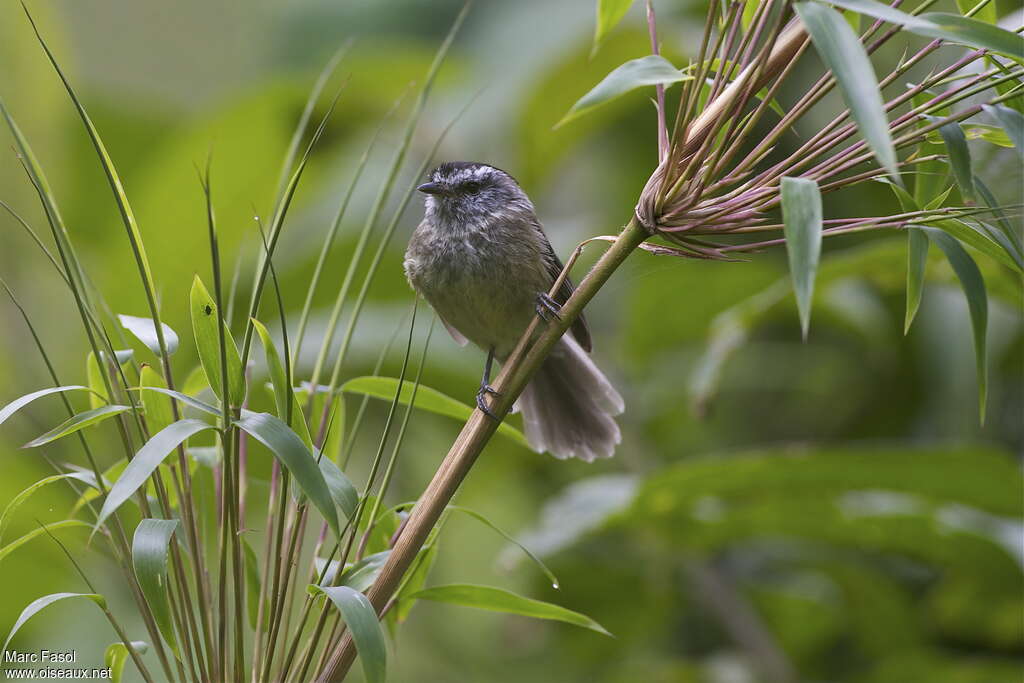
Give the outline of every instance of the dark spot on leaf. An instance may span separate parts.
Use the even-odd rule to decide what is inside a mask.
[[[213,307],[208,304],[204,307],[204,311],[206,315],[211,315],[213,309],[211,308]]]

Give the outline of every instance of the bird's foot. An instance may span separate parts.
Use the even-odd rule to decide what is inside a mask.
[[[542,292],[537,295],[535,308],[537,315],[546,322],[550,322],[552,318],[560,319],[560,315],[561,305],[555,301],[545,292]]]
[[[498,416],[491,410],[487,403],[486,398],[488,394],[498,397],[502,394],[489,384],[485,383],[481,383],[480,387],[476,395],[476,405],[486,415],[497,421],[499,420]]]

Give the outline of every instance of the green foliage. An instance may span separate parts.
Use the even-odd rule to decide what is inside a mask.
[[[172,621],[169,597],[168,560],[169,545],[173,542],[173,535],[178,525],[177,520],[143,519],[136,528],[132,543],[132,558],[134,571],[140,588],[152,612],[158,627],[166,642],[177,658],[181,656]]]
[[[821,196],[816,181],[799,178],[782,178],[781,198],[787,249],[793,286],[797,300],[803,335],[805,339],[808,333],[814,284],[820,255],[823,225]]]

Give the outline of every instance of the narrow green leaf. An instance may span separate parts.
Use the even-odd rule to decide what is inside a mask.
[[[995,118],[1012,142],[1020,160],[1024,163],[1024,115],[1014,109],[1001,105],[983,105],[983,110]]]
[[[367,590],[375,581],[390,554],[390,550],[385,550],[365,557],[349,566],[343,571],[338,583],[360,592]]]
[[[190,294],[190,307],[193,330],[201,363],[210,386],[216,395],[223,400],[221,362],[220,337],[218,323],[221,319],[218,313],[216,302],[210,295],[200,278],[196,274]],[[244,402],[245,386],[238,349],[225,324],[225,334],[229,403],[235,406],[240,406]]]
[[[656,55],[649,55],[644,57],[628,61],[613,70],[596,86],[576,102],[569,111],[555,126],[555,129],[579,117],[592,109],[639,87],[654,85],[668,85],[682,81],[691,80],[692,76],[686,75],[663,57]]]
[[[46,533],[65,528],[90,527],[88,523],[78,520],[64,520],[62,521],[50,523],[36,528],[15,540],[0,548],[0,562],[15,550],[33,539]]]
[[[382,683],[386,680],[387,658],[387,651],[383,632],[375,610],[365,595],[346,586],[314,586],[315,591],[326,595],[338,609],[350,631],[361,661],[367,683]]]
[[[76,414],[57,427],[49,431],[24,445],[23,448],[31,448],[40,446],[56,440],[131,409],[127,406],[117,405],[108,405]]]
[[[156,433],[171,424],[175,420],[170,398],[151,391],[140,391],[140,398],[145,411],[147,427],[150,433]],[[165,388],[163,377],[147,364],[143,364],[140,371],[140,386],[149,387]]]
[[[94,475],[83,472],[71,472],[47,476],[37,481],[26,488],[12,498],[0,514],[0,543],[2,543],[3,535],[14,511],[19,507],[30,497],[40,489],[55,482],[70,479],[74,479],[83,482],[94,488],[96,484]]]
[[[829,0],[829,4],[848,9],[893,23],[902,25],[908,31],[924,36],[962,44],[972,47],[988,49],[1018,59],[1024,59],[1024,40],[1017,34],[980,20],[947,13],[925,13],[917,16],[908,14],[883,3],[872,0]]]
[[[838,12],[826,6],[812,2],[799,2],[794,5],[797,13],[805,26],[822,60],[836,78],[846,104],[861,134],[879,162],[895,182],[900,183],[897,167],[897,158],[875,72],[860,40],[849,25]]]
[[[91,392],[89,399],[90,408],[98,408],[110,401],[103,378],[103,372],[105,372],[105,368],[101,368],[94,353],[91,351],[87,354],[86,361],[86,377],[89,388]]]
[[[413,569],[408,575],[397,597],[398,601],[396,612],[397,619],[400,624],[405,621],[417,601],[409,597],[413,595],[424,587],[429,574],[437,558],[439,546],[436,541],[424,547],[418,553]]]
[[[553,604],[525,597],[497,587],[467,584],[449,584],[425,589],[412,594],[408,598],[442,602],[542,619],[559,621],[589,629],[608,636],[613,635],[592,619],[584,615]]]
[[[823,218],[820,192],[816,182],[810,179],[783,177],[781,184],[781,195],[785,240],[793,286],[797,301],[803,336],[806,340],[809,327],[814,284],[821,249]]]
[[[908,239],[908,254],[905,321],[904,334],[908,333],[919,307],[922,295],[929,241],[926,235],[918,228],[911,227],[907,229]]]
[[[921,221],[923,225],[938,228],[954,237],[961,242],[985,254],[1009,268],[1019,272],[1023,272],[1019,253],[1015,252],[1013,245],[1006,241],[1004,235],[994,229],[992,233],[975,223],[971,223],[958,219],[948,219],[946,220],[937,220]]]
[[[74,593],[63,592],[51,594],[37,599],[31,603],[22,611],[8,635],[0,651],[5,652],[12,639],[24,624],[36,614],[45,608],[59,601],[75,598],[84,598],[90,600],[102,609],[106,611],[106,602],[102,595],[96,594]]]
[[[159,341],[153,320],[148,318],[119,314],[118,318],[124,328],[130,332],[152,352],[158,357],[161,355]],[[179,344],[179,339],[176,333],[165,323],[161,323],[168,355],[174,354]]]
[[[150,438],[139,450],[110,489],[99,514],[95,525],[98,529],[106,520],[112,514],[148,480],[167,456],[176,448],[191,436],[214,427],[204,421],[193,419],[183,419],[173,423]]]
[[[19,410],[30,403],[40,398],[57,393],[82,390],[91,391],[89,387],[80,385],[67,385],[39,390],[22,396],[12,401],[0,409],[0,424],[2,424],[10,417]]]
[[[110,671],[111,676],[110,680],[114,683],[119,683],[122,679],[125,665],[129,657],[129,651],[123,642],[117,642],[110,645],[106,650],[104,656],[104,661],[105,665]],[[147,642],[141,641],[131,641],[130,646],[137,654],[141,655],[147,652],[149,647]]]
[[[959,279],[967,301],[971,319],[975,347],[977,379],[979,394],[979,412],[981,424],[985,421],[987,397],[987,350],[986,346],[987,334],[988,308],[987,293],[983,277],[975,262],[957,240],[940,230],[933,228],[925,228],[929,237],[943,252]]]
[[[920,19],[929,22],[932,26],[924,30],[909,30],[928,36],[966,45],[971,47],[987,49],[1018,60],[1024,60],[1024,38],[1018,34],[973,18],[969,18],[950,13],[931,12],[920,15]]]
[[[1024,254],[1024,246],[1019,235],[1017,230],[1010,222],[999,204],[987,186],[980,177],[974,176],[974,187],[985,203],[991,210],[1001,231],[1006,239],[1013,245],[1013,253],[1018,256]]]
[[[633,0],[597,0],[596,24],[592,51],[591,55],[595,54],[608,33],[618,25],[633,4]]]
[[[250,543],[243,538],[242,543],[244,555],[246,586],[246,602],[250,627],[255,629],[257,623],[259,606],[261,582],[259,570],[259,562],[256,554]]]
[[[428,386],[420,384],[416,398],[415,408],[465,421],[473,412],[473,408]],[[386,400],[393,400],[399,383],[396,378],[372,376],[363,376],[348,381],[341,386],[340,391],[350,393],[364,395]],[[525,446],[527,442],[523,434],[510,425],[503,423],[497,428],[499,433]],[[414,391],[415,382],[405,380],[402,385],[398,403],[408,406]]]
[[[143,385],[138,388],[144,394],[150,392],[154,392],[166,395],[193,409],[218,417],[222,415],[222,411],[218,407],[199,400],[185,393],[180,392],[162,387],[156,386]]]
[[[337,513],[332,495],[323,475],[315,459],[300,437],[280,419],[267,413],[250,413],[235,421],[236,425],[265,445],[291,474],[302,490],[306,494],[323,516],[337,536],[341,536]]]
[[[136,529],[132,544],[132,558],[134,570],[141,590],[162,636],[176,657],[181,658],[174,629],[168,592],[168,553],[173,534],[178,524],[178,520],[142,519]]]
[[[284,421],[288,421],[288,415],[292,412],[290,405],[294,400],[292,394],[292,385],[290,380],[287,376],[279,354],[267,328],[258,320],[254,318],[251,322],[258,334],[263,345],[269,374],[273,385],[277,414]]]
[[[483,515],[471,509],[455,505],[448,505],[446,509],[462,512],[476,519],[490,528],[524,553],[541,571],[547,578],[554,589],[560,589],[560,583],[556,576],[541,559],[522,543],[496,525]]]
[[[985,0],[956,0],[957,7],[961,14],[965,15],[980,4],[985,3],[983,7],[972,16],[976,19],[991,24],[996,24],[998,20],[997,4],[996,0],[990,0],[986,3]]]
[[[349,521],[353,518],[359,499],[359,495],[354,485],[333,460],[324,455],[319,458],[319,466],[332,498],[337,506]]]
[[[965,134],[960,126],[955,121],[939,127],[938,131],[945,143],[953,173],[965,201],[973,204],[976,200],[970,155]]]

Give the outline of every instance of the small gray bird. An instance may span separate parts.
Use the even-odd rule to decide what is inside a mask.
[[[563,267],[545,235],[529,198],[509,174],[488,164],[472,162],[446,162],[431,172],[429,182],[417,187],[425,196],[425,217],[412,236],[403,262],[410,285],[429,302],[460,346],[470,341],[488,353],[477,399],[478,408],[495,418],[487,403],[487,395],[497,393],[489,383],[493,360],[505,361],[534,315],[555,316],[574,288],[567,279],[553,301],[547,294]],[[522,410],[527,438],[532,448],[562,458],[577,457],[588,462],[600,457],[611,457],[622,436],[613,416],[624,411],[623,399],[589,357],[591,338],[585,321],[581,315],[571,328],[571,334],[562,337],[519,398],[516,407]]]

